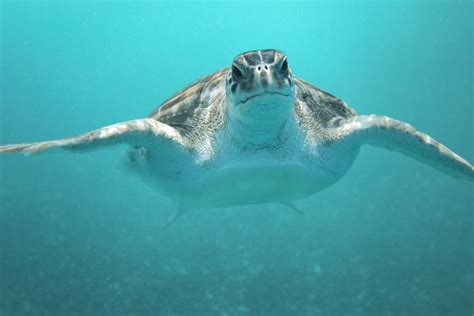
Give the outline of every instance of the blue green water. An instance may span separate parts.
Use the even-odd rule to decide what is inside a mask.
[[[162,226],[173,206],[162,196],[120,168],[123,149],[77,155],[66,153],[25,157],[18,155],[0,155],[0,315],[455,315],[471,315],[474,311],[474,195],[472,183],[456,180],[397,153],[364,146],[351,171],[336,185],[296,205],[307,213],[302,217],[277,204],[192,211],[164,230]],[[67,2],[58,1],[29,2],[1,1],[0,98],[0,144],[51,139],[75,134],[120,121],[146,116],[153,108],[189,82],[229,64],[234,56],[249,49],[276,48],[284,51],[295,74],[340,97],[359,112],[385,114],[412,123],[474,162],[473,118],[474,90],[474,10],[472,1],[442,2],[397,2],[239,3]]]

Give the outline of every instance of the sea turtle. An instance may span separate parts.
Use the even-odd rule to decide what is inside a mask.
[[[363,143],[396,150],[457,178],[474,180],[474,169],[470,163],[434,139],[404,122],[380,115],[359,115],[343,101],[294,75],[289,67],[287,57],[283,52],[273,49],[246,51],[237,56],[230,67],[222,69],[194,82],[165,101],[146,118],[128,121],[100,128],[74,137],[42,142],[0,146],[0,152],[22,152],[27,154],[59,148],[75,151],[90,150],[113,145],[129,145],[128,162],[130,169],[148,179],[183,209],[278,202],[283,203],[295,209],[292,201],[306,198],[335,183],[348,172]]]

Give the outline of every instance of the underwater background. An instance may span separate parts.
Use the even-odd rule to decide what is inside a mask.
[[[171,202],[121,168],[125,148],[82,154],[0,155],[0,315],[422,315],[472,315],[474,311],[474,195],[472,183],[451,178],[398,153],[366,146],[344,179],[309,199],[295,202],[305,213],[304,217],[278,204],[199,210],[188,213],[166,228],[162,227],[173,208]],[[276,48],[286,52],[292,72],[342,99],[359,112],[384,114],[409,122],[474,162],[473,118],[474,92],[474,6],[472,1],[235,2],[13,1],[0,1],[1,38],[0,65],[0,144],[35,141],[74,135],[112,123],[145,116],[169,96],[192,81],[230,64],[235,55],[251,49]]]

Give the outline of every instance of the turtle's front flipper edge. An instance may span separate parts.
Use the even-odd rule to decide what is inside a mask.
[[[0,153],[15,152],[19,152],[28,155],[35,153],[57,149],[64,149],[77,152],[95,150],[122,144],[126,144],[137,147],[143,146],[162,147],[166,144],[174,146],[178,148],[184,149],[184,142],[180,133],[172,127],[168,125],[152,119],[137,119],[107,126],[73,137],[48,141],[29,143],[5,145],[0,145]]]
[[[376,115],[360,115],[349,119],[340,121],[333,132],[339,137],[339,142],[344,143],[349,146],[367,144],[398,151],[405,155],[413,158],[445,173],[456,178],[460,178],[472,181],[474,180],[474,168],[470,162],[458,155],[436,140],[407,123],[390,118],[391,117]]]

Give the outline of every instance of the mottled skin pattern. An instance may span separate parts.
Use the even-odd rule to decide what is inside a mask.
[[[432,138],[406,123],[378,115],[359,115],[339,99],[293,75],[286,57],[281,51],[271,49],[245,52],[237,56],[229,68],[225,68],[196,81],[167,100],[150,114],[148,118],[119,123],[74,137],[44,142],[0,146],[0,152],[18,152],[31,153],[54,148],[63,148],[73,150],[91,150],[109,145],[130,144],[128,167],[171,197],[182,209],[273,202],[281,202],[291,206],[291,201],[306,198],[338,181],[346,174],[364,143],[395,150],[421,161],[454,177],[474,180],[474,170],[471,164]]]

